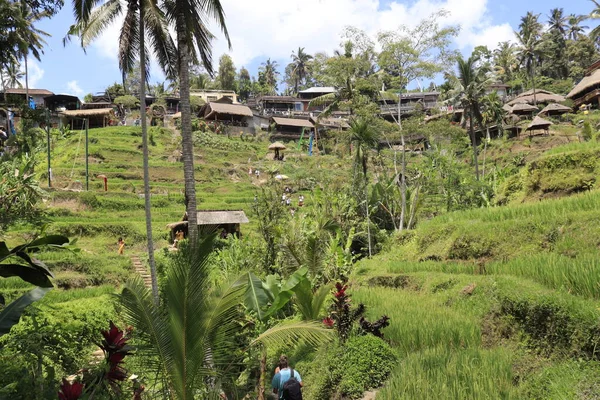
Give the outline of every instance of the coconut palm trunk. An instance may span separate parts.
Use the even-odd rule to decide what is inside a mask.
[[[142,132],[143,160],[144,187],[146,228],[148,257],[151,273],[152,287],[152,291],[154,302],[158,305],[159,299],[157,276],[154,254],[154,250],[152,228],[151,205],[150,180],[149,173],[149,159],[148,138],[146,112],[145,97],[145,88],[147,79],[146,75],[145,60],[146,56],[145,51],[145,35],[144,12],[144,4],[141,0],[139,14],[140,54],[140,86],[139,90],[140,102],[140,115]]]
[[[404,228],[404,223],[406,215],[407,205],[407,197],[406,174],[406,147],[404,135],[402,127],[401,118],[401,93],[399,94],[398,115],[398,124],[400,132],[401,142],[402,147],[401,160],[401,175],[400,179],[401,185],[401,213],[400,218],[399,231],[402,232]]]
[[[475,108],[472,104],[471,107],[471,114],[469,120],[469,127],[472,144],[473,149],[475,169],[476,179],[479,180],[478,155],[478,153],[475,134],[473,124],[473,118],[475,118],[475,114],[476,112]]]
[[[194,154],[191,121],[190,96],[189,69],[189,44],[187,40],[188,36],[186,30],[186,17],[184,8],[182,7],[178,10],[177,21],[177,36],[180,100],[181,124],[182,146],[185,190],[185,197],[188,225],[188,235],[191,245],[195,246],[198,237],[197,218],[196,195],[194,169]]]
[[[23,55],[24,59],[25,71],[25,84],[26,98],[26,102],[28,108],[29,106],[29,96],[28,77],[28,63],[27,50]]]

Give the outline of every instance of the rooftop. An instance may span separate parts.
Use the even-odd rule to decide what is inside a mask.
[[[54,95],[54,93],[48,90],[44,89],[34,89],[30,88],[29,91],[29,95],[42,95],[47,96]],[[9,88],[5,90],[7,94],[20,94],[25,95],[26,93],[26,89],[24,88]]]
[[[297,92],[300,93],[335,93],[337,90],[333,87],[311,87],[311,88]]]
[[[314,126],[309,120],[301,119],[290,118],[272,117],[273,121],[278,125],[287,126],[301,127],[314,128]]]

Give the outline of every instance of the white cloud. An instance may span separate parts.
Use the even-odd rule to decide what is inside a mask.
[[[80,87],[76,79],[71,81],[67,82],[66,86],[67,88],[67,94],[71,94],[77,96],[81,98],[85,95],[85,91]]]
[[[216,65],[221,54],[229,52],[238,68],[249,63],[256,58],[289,59],[291,52],[299,47],[305,47],[308,53],[324,51],[330,54],[335,48],[339,48],[341,31],[347,26],[354,26],[374,36],[378,31],[395,29],[401,25],[413,26],[433,12],[443,8],[450,12],[449,16],[439,23],[444,26],[459,24],[463,28],[454,42],[459,49],[466,50],[482,44],[494,49],[499,41],[512,39],[512,30],[508,24],[493,25],[487,10],[487,0],[417,0],[413,2],[374,0],[258,0],[252,1],[222,0],[233,48],[230,52],[222,35],[214,25],[210,30],[219,37],[214,43],[213,56]],[[120,34],[121,18],[112,25],[93,45],[99,53],[117,66],[118,41]],[[154,64],[153,75],[159,69]]]
[[[43,77],[45,72],[38,63],[37,61],[28,60],[28,82],[29,88],[38,88],[37,85]],[[25,78],[24,76],[20,83],[25,87]],[[22,63],[22,72],[25,73],[24,63]]]

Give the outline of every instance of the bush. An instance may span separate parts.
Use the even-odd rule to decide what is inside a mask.
[[[297,363],[297,368],[303,376],[306,385],[304,394],[307,400],[313,399],[318,400],[327,399],[332,396],[351,399],[356,399],[362,397],[364,391],[381,386],[390,374],[396,361],[396,357],[389,345],[383,340],[371,335],[351,337],[345,345],[327,346],[327,351],[319,351],[317,357],[310,363]]]

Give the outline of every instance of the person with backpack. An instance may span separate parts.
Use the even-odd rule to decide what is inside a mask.
[[[303,385],[301,375],[292,368],[289,368],[287,356],[282,355],[279,360],[279,367],[272,381],[272,385],[273,393],[277,395],[280,400],[302,400],[302,393],[301,389]]]

